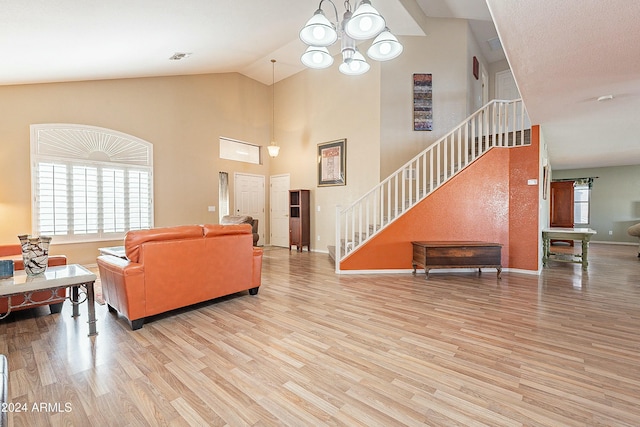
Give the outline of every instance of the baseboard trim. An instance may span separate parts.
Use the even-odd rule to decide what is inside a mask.
[[[597,241],[591,240],[591,242],[589,243],[595,244],[599,244],[616,245],[620,245],[637,246],[638,244],[639,243],[629,242],[622,242],[602,241]]]

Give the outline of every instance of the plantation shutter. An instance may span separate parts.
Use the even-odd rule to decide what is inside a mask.
[[[34,204],[34,234],[57,236],[57,242],[117,239],[123,237],[126,231],[153,227],[153,218],[151,144],[131,136],[106,129],[76,125],[32,125],[32,141]]]

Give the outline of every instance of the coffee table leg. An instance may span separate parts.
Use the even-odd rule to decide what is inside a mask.
[[[79,312],[78,301],[79,291],[78,286],[72,286],[71,289],[72,317],[75,317],[74,318],[79,316]]]
[[[94,282],[89,282],[85,284],[87,292],[88,314],[89,333],[88,336],[93,336],[97,335],[96,326],[95,310],[94,287]]]

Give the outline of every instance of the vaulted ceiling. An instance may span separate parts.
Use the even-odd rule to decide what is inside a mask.
[[[487,62],[493,62],[507,57],[533,123],[542,124],[554,169],[640,164],[640,65],[640,3],[627,0],[407,0],[373,0],[372,4],[385,16],[388,25],[397,36],[424,35],[424,30],[418,23],[441,17],[467,19]],[[238,72],[266,84],[271,84],[271,58],[278,58],[276,80],[282,79],[303,70],[299,58],[305,47],[298,37],[298,31],[318,6],[318,0],[225,1],[221,0],[112,0],[103,3],[80,0],[35,1],[3,0],[0,16],[0,47],[3,53],[0,68],[0,85],[208,73]],[[491,50],[487,41],[499,34],[506,53]],[[188,58],[178,61],[168,60],[174,53],[189,53]],[[613,99],[598,102],[597,97],[611,95]],[[344,9],[341,1],[335,1],[340,15]]]

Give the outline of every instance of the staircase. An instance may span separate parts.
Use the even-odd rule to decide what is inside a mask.
[[[364,195],[345,208],[338,206],[336,210],[336,246],[329,247],[329,253],[335,261],[336,273],[340,273],[340,263],[354,253],[369,240],[489,150],[495,147],[516,147],[530,144],[530,123],[521,99],[508,101],[504,100],[493,100],[474,113],[454,129],[413,158]]]

